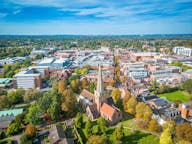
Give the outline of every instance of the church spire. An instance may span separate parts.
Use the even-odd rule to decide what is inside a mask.
[[[103,91],[103,86],[102,73],[101,65],[99,64],[98,78],[97,83],[97,87],[96,91],[101,95],[99,96],[102,96],[104,89]]]

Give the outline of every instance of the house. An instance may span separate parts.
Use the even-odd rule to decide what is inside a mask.
[[[50,134],[49,136],[50,142],[50,144],[74,144],[73,140],[70,138],[66,138],[66,135],[62,127],[58,125],[55,126],[54,126],[49,130]]]
[[[0,88],[8,88],[12,87],[13,84],[12,79],[13,78],[0,78]]]
[[[103,87],[103,83],[101,66],[99,66],[99,72],[97,80],[97,87],[93,94],[84,89],[77,99],[77,100],[82,107],[86,109],[86,113],[88,117],[90,120],[94,120],[100,116],[102,117],[110,123],[108,124],[114,124],[121,120],[122,119],[122,115],[120,110],[116,107],[115,106],[111,97],[107,98],[105,97],[105,93]]]
[[[170,102],[163,98],[156,98],[158,99],[154,99],[150,101],[149,102],[148,104],[153,108],[157,109],[158,110],[170,107],[171,106]]]
[[[187,119],[192,121],[192,102],[188,102],[190,103],[185,103],[179,104],[179,107],[178,108],[181,113],[181,116],[185,119]]]

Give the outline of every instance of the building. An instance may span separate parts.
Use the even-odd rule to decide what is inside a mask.
[[[15,57],[11,58],[7,58],[0,60],[0,65],[11,64],[11,65],[17,62],[20,62],[21,63],[26,60],[30,58],[28,57]]]
[[[33,68],[29,68],[20,72],[15,75],[14,74],[13,81],[14,87],[17,88],[30,89],[30,88],[34,89],[36,88],[40,88],[42,87],[42,83],[41,74],[37,69]]]
[[[179,46],[178,47],[174,47],[172,51],[176,54],[179,55],[188,56],[192,56],[192,48],[188,48],[184,47],[180,46],[182,47]]]
[[[156,98],[158,99],[154,99],[148,102],[150,103],[148,103],[150,106],[151,107],[154,109],[161,110],[159,109],[164,109],[170,107],[171,105],[169,101],[163,98]]]
[[[190,103],[185,103],[179,104],[179,107],[178,107],[181,113],[181,116],[185,119],[187,119],[191,121],[192,123],[192,102],[188,102]]]
[[[94,120],[100,116],[102,117],[109,122],[110,125],[114,124],[118,122],[122,119],[122,115],[120,110],[116,107],[115,106],[113,102],[111,97],[107,98],[105,97],[105,93],[103,87],[103,83],[101,66],[99,66],[99,72],[97,80],[97,87],[93,94],[87,91],[88,90],[83,90],[79,97],[78,96],[77,100],[81,105],[82,107],[86,108],[86,113],[89,119]]]
[[[65,132],[61,126],[57,125],[54,126],[49,130],[50,134],[49,133],[50,144],[74,144],[74,143],[73,139],[69,138],[67,138]]]
[[[0,129],[6,129],[13,120],[15,120],[16,116],[22,113],[23,113],[23,109],[21,108],[19,109],[12,109],[8,110],[0,111]]]
[[[13,83],[12,78],[0,78],[0,88],[8,88],[12,87]]]
[[[41,54],[46,55],[49,53],[49,50],[45,49],[37,49],[33,48],[32,52],[31,50],[31,55],[37,55]]]
[[[69,60],[66,58],[58,58],[60,59],[52,58],[46,58],[44,59],[40,62],[39,62],[38,66],[47,66],[51,68],[52,69],[62,69],[68,66],[69,64]]]

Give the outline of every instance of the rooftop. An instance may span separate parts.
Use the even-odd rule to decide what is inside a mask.
[[[15,116],[13,117],[17,116],[17,115],[22,113],[23,111],[23,109],[21,108],[19,109],[14,109],[8,110],[0,111],[0,117]]]

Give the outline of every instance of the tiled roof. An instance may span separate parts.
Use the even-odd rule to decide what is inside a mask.
[[[111,106],[105,103],[102,105],[100,112],[101,110],[101,113],[103,113],[109,117],[112,117],[115,112],[115,109]]]
[[[97,110],[97,105],[95,104],[88,106],[94,118],[94,119],[98,117],[99,115],[99,114]]]
[[[95,100],[94,99],[94,94],[91,93],[85,89],[81,92],[81,95],[91,101]]]

